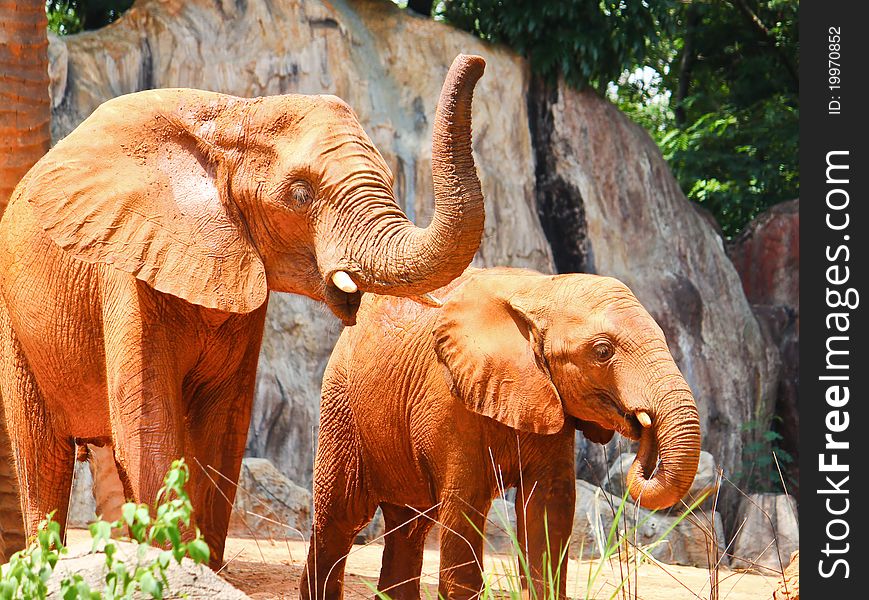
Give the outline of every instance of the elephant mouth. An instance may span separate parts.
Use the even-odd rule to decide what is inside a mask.
[[[352,326],[356,324],[356,315],[361,303],[362,293],[361,291],[350,293],[345,292],[337,288],[330,279],[325,287],[324,301],[329,308],[341,321],[344,326]]]
[[[600,405],[604,407],[606,415],[603,419],[606,423],[598,423],[603,426],[613,429],[622,435],[632,440],[639,440],[643,432],[643,428],[635,414],[627,411],[623,408],[608,394],[600,394],[599,399]]]
[[[640,439],[643,431],[643,428],[636,416],[632,414],[624,413],[621,420],[620,427],[616,430],[624,436],[635,441]]]

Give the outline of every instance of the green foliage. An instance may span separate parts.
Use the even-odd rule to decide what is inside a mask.
[[[748,491],[765,493],[770,492],[782,493],[787,490],[783,486],[789,487],[795,482],[791,480],[787,469],[794,461],[794,457],[778,445],[783,438],[779,433],[769,428],[769,424],[764,421],[752,420],[744,423],[741,430],[746,441],[743,451],[743,458],[740,471],[735,474],[735,481],[739,482],[740,486]],[[781,420],[781,417],[775,416],[773,420]]]
[[[799,196],[798,146],[798,3],[794,0],[766,0],[758,2],[693,2],[680,4],[673,14],[676,34],[659,47],[646,64],[653,74],[654,85],[644,85],[626,72],[610,90],[610,96],[624,111],[652,133],[687,196],[712,211],[727,238],[735,235],[756,215],[776,203]]]
[[[619,107],[653,135],[688,198],[708,208],[715,215],[726,237],[735,236],[748,221],[773,204],[799,196],[798,155],[798,0],[769,0],[622,2],[607,0],[555,0],[506,2],[502,0],[443,0],[435,10],[437,16],[488,41],[504,43],[528,58],[535,73],[549,79],[560,76],[573,87],[591,86],[607,94]]]
[[[652,46],[659,42],[660,31],[666,24],[661,20],[669,17],[674,0],[661,0],[654,2],[627,2],[615,0],[520,0],[508,2],[503,0],[445,0],[434,10],[439,17],[488,41],[504,43],[529,59],[533,70],[541,76],[552,79],[560,75],[570,84],[577,87],[589,85],[601,89],[627,69],[640,62]]]
[[[52,520],[53,512],[40,523],[36,537],[29,547],[12,555],[8,563],[2,566],[2,577],[0,577],[0,600],[24,599],[45,599],[47,592],[47,582],[56,564],[64,550],[62,543],[59,524]]]
[[[111,523],[99,520],[89,526],[92,542],[92,552],[104,552],[106,565],[105,585],[102,590],[92,590],[79,574],[62,579],[60,588],[62,600],[115,600],[132,598],[137,591],[158,600],[163,598],[168,586],[166,572],[172,560],[179,562],[188,555],[196,564],[209,561],[210,552],[197,527],[193,540],[182,542],[182,528],[190,528],[192,507],[184,487],[189,477],[189,468],[182,459],[174,461],[157,496],[155,516],[146,504],[125,503],[122,508],[122,519]],[[47,592],[46,584],[60,556],[68,552],[61,540],[59,524],[52,519],[53,512],[39,526],[36,538],[27,549],[14,554],[7,565],[3,565],[0,580],[0,600],[45,599]],[[130,540],[136,542],[135,556],[121,556],[120,548],[111,537],[112,530],[124,526],[130,531]],[[152,562],[146,558],[152,547],[163,548]]]
[[[133,5],[133,0],[46,0],[45,4],[48,21],[49,29],[59,35],[67,35],[100,28],[116,20]]]
[[[59,35],[67,35],[80,32],[83,28],[83,17],[80,12],[77,0],[46,0],[46,12],[49,30]]]
[[[716,217],[726,237],[732,237],[761,212],[778,202],[795,198],[799,195],[798,150],[798,109],[794,99],[778,94],[744,108],[731,107],[727,113],[713,112],[703,114],[687,127],[669,130],[659,141],[662,151],[689,198],[708,208]]]

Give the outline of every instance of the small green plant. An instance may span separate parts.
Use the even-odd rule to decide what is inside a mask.
[[[74,574],[61,580],[61,597],[65,600],[109,600],[130,599],[138,591],[154,599],[162,599],[168,586],[167,571],[172,559],[179,563],[188,555],[196,564],[208,562],[210,552],[197,527],[193,539],[186,542],[182,540],[182,529],[191,527],[192,506],[184,487],[189,478],[189,469],[183,460],[174,461],[157,496],[154,514],[146,504],[125,503],[122,508],[122,519],[114,522],[99,520],[89,526],[92,542],[92,552],[104,552],[107,572],[103,590],[92,590],[79,574]],[[8,564],[3,565],[0,580],[0,600],[45,599],[47,594],[47,583],[60,556],[68,552],[62,542],[59,524],[54,521],[52,512],[39,524],[37,535],[29,547],[13,555]],[[134,556],[122,556],[121,548],[111,537],[112,530],[125,526],[129,529],[130,541],[137,543]],[[162,547],[155,559],[149,559],[149,550]]]
[[[784,491],[780,473],[776,461],[786,470],[794,461],[794,457],[779,445],[783,438],[770,424],[759,420],[752,420],[743,424],[742,429],[745,439],[742,464],[734,479],[743,487],[752,492],[759,492],[763,493]],[[786,477],[785,485],[794,484],[790,477]],[[780,416],[773,416],[772,421],[781,420]]]
[[[29,547],[12,555],[8,563],[2,566],[2,577],[0,577],[0,599],[34,598],[45,599],[47,592],[47,582],[60,556],[64,551],[61,539],[59,523],[52,521],[53,511],[39,525],[38,533]]]

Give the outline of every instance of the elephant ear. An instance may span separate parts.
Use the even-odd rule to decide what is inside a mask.
[[[541,276],[528,275],[479,274],[457,287],[446,299],[438,314],[434,330],[436,354],[448,371],[454,392],[469,409],[520,431],[548,434],[559,432],[564,426],[564,412],[560,397],[548,373],[543,356],[542,332],[521,296],[526,287],[540,283]]]
[[[614,431],[606,428],[594,422],[576,419],[576,428],[581,430],[586,439],[599,444],[606,444],[611,440],[614,435]]]
[[[52,240],[77,259],[90,263],[103,263],[135,276],[155,289],[205,307],[240,313],[250,312],[266,301],[267,289],[264,265],[248,236],[238,209],[228,197],[228,170],[222,155],[197,134],[213,130],[215,123],[196,111],[200,106],[211,106],[210,115],[218,115],[215,105],[232,97],[187,90],[157,90],[120,97],[104,104],[66,138],[56,145],[33,169],[25,194],[41,226]]]

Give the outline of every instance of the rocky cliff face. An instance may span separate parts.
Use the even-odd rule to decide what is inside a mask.
[[[395,173],[397,192],[409,216],[424,226],[433,208],[430,168],[430,140],[436,100],[449,64],[458,52],[483,54],[488,63],[474,100],[474,149],[486,200],[487,222],[483,245],[474,263],[479,266],[512,265],[544,270],[587,270],[622,278],[662,324],[675,357],[696,394],[702,417],[704,444],[730,472],[740,467],[742,442],[739,425],[769,411],[777,357],[764,340],[715,229],[690,208],[651,139],[609,103],[592,94],[559,88],[529,92],[531,84],[526,63],[506,50],[430,20],[415,17],[385,2],[372,1],[228,0],[140,0],[123,18],[103,30],[51,41],[55,140],[66,134],[103,101],[120,94],[153,87],[198,87],[244,96],[284,93],[333,93],[347,100]],[[310,484],[321,372],[341,326],[324,309],[304,299],[274,293],[270,304],[248,451],[253,456],[266,456],[298,483]]]

